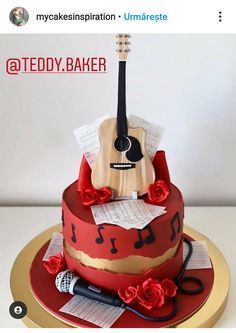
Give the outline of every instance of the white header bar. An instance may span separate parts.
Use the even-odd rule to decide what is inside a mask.
[[[41,0],[37,1],[23,0],[0,0],[0,33],[112,33],[120,32],[141,33],[236,33],[236,22],[235,24],[236,7],[235,0],[92,0],[81,1],[75,0],[62,1],[50,0]],[[12,10],[17,6],[27,9],[24,14],[28,21],[25,25],[20,23],[19,12],[12,14]]]

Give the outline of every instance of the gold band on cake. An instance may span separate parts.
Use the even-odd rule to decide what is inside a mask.
[[[66,240],[64,244],[65,249],[70,257],[77,260],[82,264],[96,269],[109,271],[113,273],[136,274],[141,274],[150,269],[158,266],[170,259],[174,256],[178,248],[179,242],[174,246],[168,249],[165,253],[160,256],[153,258],[135,255],[131,255],[125,258],[111,260],[107,259],[93,258],[88,255],[82,251],[76,250],[73,247],[72,248]]]

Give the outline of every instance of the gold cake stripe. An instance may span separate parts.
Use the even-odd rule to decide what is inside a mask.
[[[178,248],[179,242],[173,247],[168,249],[165,253],[159,256],[153,258],[136,255],[131,255],[127,257],[120,259],[108,260],[110,259],[93,258],[88,255],[82,251],[73,249],[69,243],[65,241],[65,248],[69,256],[74,259],[78,260],[82,264],[96,269],[100,269],[109,271],[114,273],[137,274],[141,274],[150,269],[156,267],[160,265],[166,261],[172,258],[176,252],[177,248]]]

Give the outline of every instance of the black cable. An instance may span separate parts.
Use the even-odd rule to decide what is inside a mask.
[[[145,320],[156,322],[160,322],[167,321],[173,318],[177,313],[178,308],[177,305],[177,300],[175,296],[173,299],[173,309],[168,315],[157,317],[153,317],[145,315],[137,310],[129,306],[126,306],[126,309],[129,310],[138,316]]]
[[[205,287],[203,282],[198,278],[193,276],[184,276],[185,271],[189,260],[190,260],[193,251],[192,242],[185,237],[184,238],[184,242],[187,243],[188,247],[188,253],[178,274],[175,278],[175,281],[178,288],[181,292],[185,294],[192,295],[198,294],[203,291]],[[187,282],[193,282],[198,285],[198,287],[194,289],[187,289],[182,285]]]
[[[184,276],[188,262],[190,259],[193,252],[193,249],[191,241],[189,241],[185,236],[184,238],[184,242],[187,243],[188,247],[188,253],[178,274],[175,278],[175,281],[179,291],[183,293],[184,294],[192,295],[197,294],[203,291],[204,289],[204,284],[199,278],[192,276]],[[173,303],[173,307],[172,311],[168,314],[164,316],[157,317],[153,317],[145,315],[137,310],[127,305],[124,307],[128,310],[132,312],[141,318],[145,320],[156,322],[162,322],[167,321],[173,318],[177,313],[178,309],[176,295],[173,299],[172,297]],[[189,282],[190,281],[195,283],[199,286],[198,287],[194,289],[187,289],[183,287],[183,284],[188,281]]]

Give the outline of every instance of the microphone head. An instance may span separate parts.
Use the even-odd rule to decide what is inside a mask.
[[[75,277],[75,275],[70,270],[66,270],[61,272],[56,276],[55,283],[55,284],[58,290],[63,293],[68,293],[70,290],[70,285],[72,281]]]

